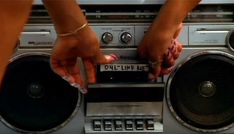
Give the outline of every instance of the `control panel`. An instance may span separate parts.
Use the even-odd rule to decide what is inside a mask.
[[[114,117],[116,118],[111,117],[111,118],[106,117],[104,118],[99,118],[93,119],[89,121],[91,123],[86,124],[86,128],[90,128],[88,129],[86,129],[86,133],[90,133],[88,134],[95,133],[110,133],[112,134],[116,132],[136,133],[152,133],[154,132],[161,133],[163,128],[162,123],[156,120],[155,121],[155,117],[121,117]]]
[[[145,23],[147,24],[142,24],[138,25],[138,24],[120,26],[116,25],[105,25],[107,26],[97,24],[93,24],[92,27],[93,29],[96,33],[99,38],[101,45],[101,47],[106,48],[137,48],[148,29],[149,28],[149,24]],[[187,35],[188,30],[188,26],[184,26],[179,38],[180,42],[181,42],[185,45],[189,44],[188,43],[188,33]]]
[[[99,37],[101,44],[102,47],[130,47],[135,45],[134,34],[134,26],[112,26],[114,25],[106,26],[94,25],[92,27]]]
[[[100,134],[104,133],[111,134],[123,133],[130,134],[128,133],[138,134],[161,133],[163,132],[162,114],[162,102],[157,101],[159,102],[94,102],[96,103],[91,102],[87,104],[87,111],[85,123],[85,133],[88,134]]]

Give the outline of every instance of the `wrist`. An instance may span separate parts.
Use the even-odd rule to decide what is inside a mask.
[[[59,38],[60,37],[64,37],[78,34],[78,33],[87,27],[88,27],[88,23],[84,23],[83,25],[79,26],[75,29],[71,31],[69,31],[65,33],[58,33]]]
[[[54,0],[43,0],[44,4],[47,9],[50,16],[53,22],[57,33],[66,33],[72,31],[77,28],[88,22],[87,21],[86,18],[78,4],[75,0],[58,0],[55,4]]]
[[[173,38],[174,34],[175,34],[179,27],[181,27],[181,24],[183,23],[179,22],[166,22],[159,20],[155,20],[151,28],[154,32],[155,33],[160,35],[163,34],[164,36],[165,38],[165,36]]]

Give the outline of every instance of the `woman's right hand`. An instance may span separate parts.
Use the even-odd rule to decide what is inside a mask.
[[[84,80],[81,76],[80,68],[77,65],[77,58],[80,57],[83,61],[85,67],[87,78],[88,83],[95,83],[96,81],[96,65],[99,64],[108,64],[113,62],[119,58],[113,54],[109,55],[105,55],[101,52],[100,48],[100,44],[95,32],[88,26],[83,29],[75,34],[63,37],[58,37],[54,46],[51,58],[51,66],[55,73],[56,73],[69,82],[71,85],[80,89],[82,93],[86,93],[87,91],[87,87],[84,82]]]

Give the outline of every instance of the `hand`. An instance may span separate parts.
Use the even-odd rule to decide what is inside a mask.
[[[170,73],[172,69],[172,67],[175,63],[176,60],[179,56],[182,50],[182,44],[177,41],[177,38],[181,30],[182,26],[183,25],[180,25],[174,35],[171,37],[166,33],[157,33],[157,31],[150,29],[144,37],[140,45],[139,46],[138,51],[141,58],[146,59],[147,59],[152,62],[152,72],[150,72],[149,77],[150,81],[154,81],[158,78],[157,77],[161,75]]]
[[[56,73],[66,80],[73,86],[79,88],[82,93],[87,93],[87,88],[84,82],[84,78],[81,77],[81,74],[80,69],[77,64],[77,57],[80,57],[83,61],[86,71],[87,79],[88,83],[95,83],[96,81],[96,69],[95,65],[98,64],[106,64],[111,63],[118,59],[115,55],[103,55],[103,54],[100,50],[99,45],[99,41],[95,33],[90,27],[85,27],[87,28],[83,29],[74,35],[72,35],[64,37],[58,37],[55,44],[51,57],[51,66],[54,72]]]

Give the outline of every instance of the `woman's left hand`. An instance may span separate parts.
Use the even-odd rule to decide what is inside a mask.
[[[147,32],[138,48],[138,52],[141,58],[146,59],[148,59],[151,65],[152,70],[149,74],[149,80],[154,81],[160,76],[166,74],[170,73],[172,69],[172,67],[175,63],[176,60],[179,56],[182,50],[182,44],[177,41],[178,36],[182,28],[182,25],[180,25],[172,37],[167,33],[158,33],[155,30],[151,29]]]

